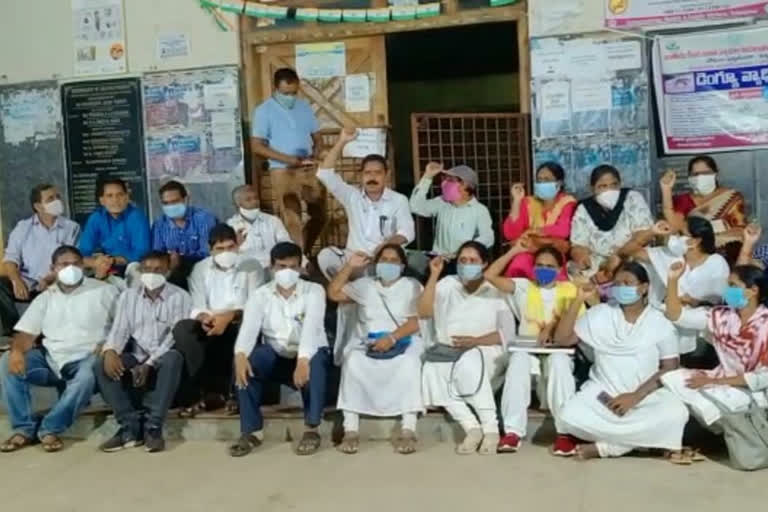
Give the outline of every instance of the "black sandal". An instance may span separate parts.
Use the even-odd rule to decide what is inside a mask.
[[[250,433],[249,435],[242,435],[237,442],[229,447],[229,454],[233,457],[242,457],[251,453],[253,449],[261,445],[262,441]]]
[[[191,419],[195,418],[198,414],[206,411],[205,403],[201,401],[194,405],[190,407],[186,407],[179,409],[178,414],[179,418],[184,419]]]
[[[312,431],[305,431],[296,449],[296,455],[310,455],[315,453],[319,450],[321,443],[321,438],[318,432]]]

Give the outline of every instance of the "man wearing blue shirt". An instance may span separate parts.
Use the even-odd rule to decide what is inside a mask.
[[[126,264],[139,261],[150,249],[149,223],[147,218],[141,210],[131,204],[126,183],[122,179],[112,178],[98,182],[97,195],[101,206],[90,215],[86,223],[79,242],[79,248],[85,258],[85,266],[92,268],[97,275],[104,274],[107,269],[123,274]]]
[[[297,97],[300,88],[299,77],[293,69],[283,68],[276,71],[274,78],[275,93],[252,112],[252,147],[254,153],[268,160],[274,196],[282,219],[293,240],[308,254],[325,225],[327,215],[325,193],[314,174],[314,167],[321,145],[318,122],[309,103],[305,100]],[[302,227],[302,199],[306,204],[310,220]]]
[[[151,232],[152,238],[152,250],[170,254],[171,268],[171,274],[168,281],[187,290],[187,279],[195,263],[209,256],[208,240],[211,229],[218,223],[214,215],[205,210],[188,205],[188,193],[184,185],[176,181],[169,181],[160,188],[159,193],[162,205],[163,215],[154,222]]]

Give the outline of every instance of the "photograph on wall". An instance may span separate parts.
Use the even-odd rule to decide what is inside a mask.
[[[768,147],[768,28],[744,29],[659,37],[655,42],[654,55],[654,74],[664,146],[666,153],[681,153],[748,150]]]
[[[143,81],[144,111],[146,131],[146,155],[148,172],[151,179],[174,179],[188,183],[229,182],[234,175],[243,173],[243,137],[240,117],[238,73],[236,68],[226,67],[146,74]]]
[[[71,0],[73,31],[74,55],[74,75],[91,75],[119,73],[127,71],[123,5],[122,0]]]
[[[632,28],[645,26],[693,22],[716,21],[720,22],[735,18],[765,16],[768,12],[768,1],[764,0],[603,0],[605,4],[605,26],[612,28]]]

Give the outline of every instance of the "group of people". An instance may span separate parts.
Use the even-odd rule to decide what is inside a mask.
[[[300,83],[292,69],[275,74],[275,95],[254,111],[254,149],[269,160],[280,218],[261,212],[256,189],[246,185],[233,190],[235,215],[222,225],[207,211],[190,205],[185,186],[172,180],[159,189],[164,212],[150,228],[144,214],[130,203],[127,187],[119,180],[106,180],[97,187],[101,205],[82,229],[63,216],[64,208],[55,186],[40,185],[30,195],[34,216],[19,222],[8,240],[0,289],[2,327],[14,333],[11,349],[0,361],[0,384],[14,433],[0,451],[14,451],[39,441],[47,452],[62,449],[61,436],[98,390],[114,411],[120,430],[100,448],[115,451],[143,444],[150,453],[164,449],[163,426],[174,403],[183,417],[192,417],[205,407],[223,407],[240,414],[241,436],[229,449],[231,456],[246,456],[263,442],[265,386],[274,381],[302,390],[305,427],[296,452],[305,455],[317,452],[332,363],[342,367],[337,407],[343,414],[344,436],[337,448],[345,454],[358,453],[361,415],[402,418],[393,446],[402,455],[416,451],[418,418],[429,408],[442,407],[464,432],[457,454],[516,452],[525,438],[534,383],[541,406],[551,411],[557,432],[551,451],[556,456],[617,457],[636,449],[658,449],[672,462],[688,465],[700,457],[681,441],[690,413],[715,430],[722,415],[768,404],[768,285],[762,264],[754,259],[761,233],[758,225],[746,225],[743,196],[719,184],[716,163],[705,155],[690,160],[690,194],[674,195],[676,176],[670,172],[661,177],[662,217],[655,220],[643,195],[621,186],[621,174],[611,165],[599,165],[591,174],[592,195],[579,202],[564,190],[564,170],[556,162],[542,164],[535,172],[532,196],[518,183],[511,187],[511,210],[501,229],[510,248],[493,261],[494,231],[488,209],[476,199],[478,173],[464,165],[448,169],[430,162],[409,199],[386,186],[391,176],[384,156],[371,154],[361,162],[359,186],[347,183],[334,171],[344,147],[356,138],[356,130],[343,128],[335,145],[322,154],[312,111],[297,95]],[[329,192],[344,208],[350,229],[345,248],[323,247],[313,259],[312,248],[324,222],[324,193]],[[435,218],[434,245],[429,253],[406,249],[414,237],[413,214]],[[53,408],[40,418],[30,406],[31,385],[57,387],[61,394]],[[329,339],[325,323],[327,301],[338,303],[335,339]],[[719,359],[713,369],[698,368],[704,339]],[[313,262],[325,279],[301,278]],[[587,379],[577,378],[577,366],[590,365]],[[439,176],[441,196],[427,198]],[[32,300],[19,319],[17,305]]]

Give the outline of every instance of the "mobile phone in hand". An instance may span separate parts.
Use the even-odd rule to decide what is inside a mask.
[[[597,399],[600,403],[608,407],[609,407],[610,402],[614,399],[607,392],[603,391],[598,394]]]

